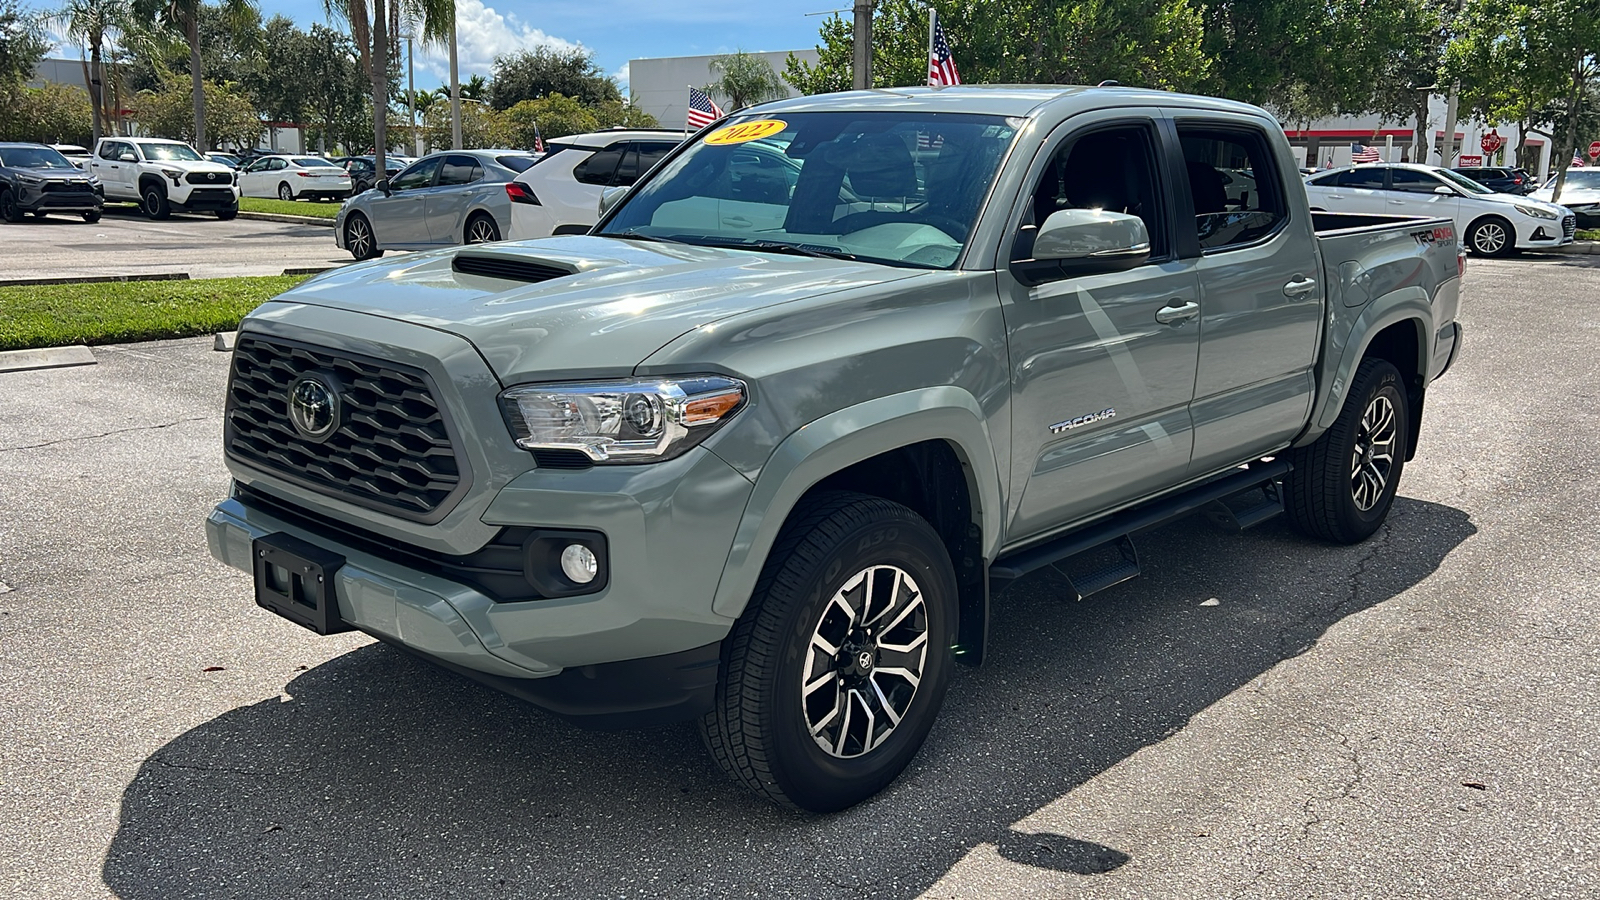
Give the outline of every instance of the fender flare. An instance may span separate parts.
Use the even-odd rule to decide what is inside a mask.
[[[787,436],[761,469],[742,515],[713,600],[713,611],[734,619],[743,613],[781,528],[805,492],[831,474],[885,452],[924,441],[943,440],[952,444],[968,472],[975,514],[982,526],[984,558],[992,558],[1000,543],[1003,508],[1000,477],[985,415],[974,396],[956,386],[935,386],[877,398],[824,416]]]
[[[1340,347],[1329,347],[1340,354],[1336,365],[1322,368],[1322,383],[1327,386],[1321,393],[1311,418],[1311,425],[1296,444],[1305,445],[1333,425],[1341,410],[1351,380],[1376,335],[1392,325],[1407,321],[1420,322],[1418,356],[1419,370],[1414,374],[1426,381],[1432,358],[1434,310],[1426,290],[1419,286],[1408,286],[1380,296],[1367,304],[1352,324]]]

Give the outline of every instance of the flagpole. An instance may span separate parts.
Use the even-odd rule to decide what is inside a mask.
[[[934,51],[934,41],[937,25],[937,10],[930,6],[930,20],[928,44],[928,73],[927,80],[930,87],[934,84],[932,73],[932,63]]]

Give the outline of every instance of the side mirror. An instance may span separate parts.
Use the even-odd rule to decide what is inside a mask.
[[[598,207],[599,215],[603,217],[617,204],[628,191],[627,187],[618,186],[604,188],[601,193]]]
[[[1150,256],[1151,247],[1147,228],[1139,217],[1115,212],[1091,209],[1065,209],[1051,214],[1033,236],[1030,258],[1013,261],[1011,268],[1014,276],[1029,287],[1070,275],[1121,271],[1143,264]]]
[[[124,152],[118,157],[118,161],[123,162],[135,163],[139,161],[133,152],[129,151]]]
[[[1445,185],[1440,185],[1433,190],[1434,195],[1455,196],[1456,194],[1455,190]]]
[[[374,187],[386,196],[392,195],[393,191],[388,178],[381,178],[375,183]]]

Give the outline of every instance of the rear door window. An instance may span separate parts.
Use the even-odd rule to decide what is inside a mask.
[[[452,155],[445,158],[441,168],[438,182],[438,186],[457,186],[471,184],[481,179],[484,172],[476,159],[462,155]]]
[[[582,183],[600,186],[609,186],[629,145],[625,141],[595,152],[586,160],[576,166],[573,172],[575,179]]]
[[[1422,171],[1407,169],[1392,169],[1390,175],[1390,190],[1398,192],[1427,194],[1432,193],[1441,186],[1441,182],[1429,173]]]
[[[1338,173],[1334,181],[1337,187],[1379,190],[1384,189],[1384,170],[1377,168],[1358,168]]]
[[[1202,250],[1211,251],[1240,247],[1260,241],[1279,230],[1288,216],[1285,192],[1265,134],[1249,128],[1222,128],[1180,124],[1178,128],[1195,216],[1195,225]]]

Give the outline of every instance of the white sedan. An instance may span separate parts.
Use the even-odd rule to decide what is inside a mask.
[[[1426,165],[1398,163],[1354,166],[1316,174],[1307,181],[1306,190],[1311,209],[1335,212],[1439,217],[1453,219],[1466,247],[1477,256],[1502,256],[1520,249],[1552,248],[1573,242],[1577,218],[1565,207],[1519,195],[1500,194],[1447,169]]]
[[[352,194],[351,176],[344,168],[330,161],[316,157],[279,155],[262,157],[252,161],[241,170],[238,181],[242,196],[270,198],[291,201],[304,197],[315,199],[345,199]]]

